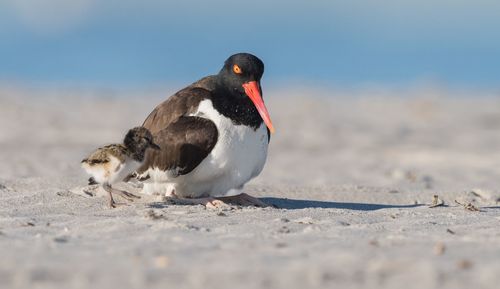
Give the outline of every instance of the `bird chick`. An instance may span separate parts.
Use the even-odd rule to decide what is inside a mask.
[[[109,206],[113,208],[117,205],[113,198],[112,193],[118,194],[130,201],[140,198],[140,197],[130,193],[112,188],[112,184],[119,182],[138,169],[144,161],[145,155],[148,148],[159,149],[161,148],[153,142],[153,137],[150,131],[143,127],[136,127],[129,130],[124,139],[123,144],[112,144],[99,148],[93,152],[85,159],[81,163],[82,167],[91,177],[95,182],[101,184],[103,188],[109,195]]]

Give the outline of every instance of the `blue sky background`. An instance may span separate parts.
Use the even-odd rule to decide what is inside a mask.
[[[199,0],[167,1],[152,0],[0,0],[0,82],[33,85],[69,85],[81,87],[133,87],[142,88],[172,84],[184,84],[218,71],[226,58],[236,52],[246,51],[258,55],[266,64],[265,82],[280,85],[299,85],[318,84],[327,86],[352,87],[363,85],[401,86],[430,82],[456,88],[500,88],[500,1],[494,0],[382,0],[378,1],[362,0],[331,1],[263,0],[242,1],[226,0],[205,1]]]

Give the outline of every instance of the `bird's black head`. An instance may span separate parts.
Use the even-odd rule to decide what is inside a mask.
[[[275,132],[267,110],[262,99],[262,92],[260,84],[260,81],[264,72],[264,63],[257,57],[251,54],[245,53],[239,53],[231,56],[226,60],[223,67],[217,76],[218,80],[218,85],[228,94],[227,97],[235,97],[241,99],[248,97],[252,101],[263,120],[271,132]]]
[[[124,144],[127,149],[131,152],[133,158],[137,161],[143,162],[145,153],[148,148],[160,149],[153,141],[153,137],[150,131],[143,127],[136,127],[129,130],[126,135],[124,139]]]
[[[231,56],[226,60],[223,67],[219,73],[219,82],[227,88],[234,92],[236,96],[245,96],[245,91],[242,84],[255,81],[259,84],[264,71],[264,65],[262,61],[254,55],[246,53],[239,53]]]

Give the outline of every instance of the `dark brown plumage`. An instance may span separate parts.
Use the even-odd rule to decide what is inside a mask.
[[[218,133],[216,126],[210,121],[203,118],[186,116],[196,110],[201,101],[212,97],[211,93],[208,89],[215,87],[214,77],[207,77],[178,92],[168,99],[156,107],[146,119],[143,125],[153,133],[155,141],[162,149],[159,151],[148,151],[146,155],[146,161],[138,170],[139,175],[145,172],[151,167],[157,167],[162,170],[172,170],[173,175],[186,174],[193,170],[210,152],[217,141]]]
[[[218,132],[214,123],[209,120],[203,118],[191,116],[182,116],[168,125],[166,129],[160,130],[155,136],[156,141],[163,150],[157,151],[149,151],[146,157],[147,161],[139,171],[152,167],[156,167],[163,171],[170,170],[173,176],[182,175],[189,173],[208,155],[217,142]]]

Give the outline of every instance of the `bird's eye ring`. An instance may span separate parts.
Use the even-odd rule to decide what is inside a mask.
[[[233,72],[237,74],[241,74],[242,72],[241,68],[237,65],[235,65],[237,64],[233,65]]]

